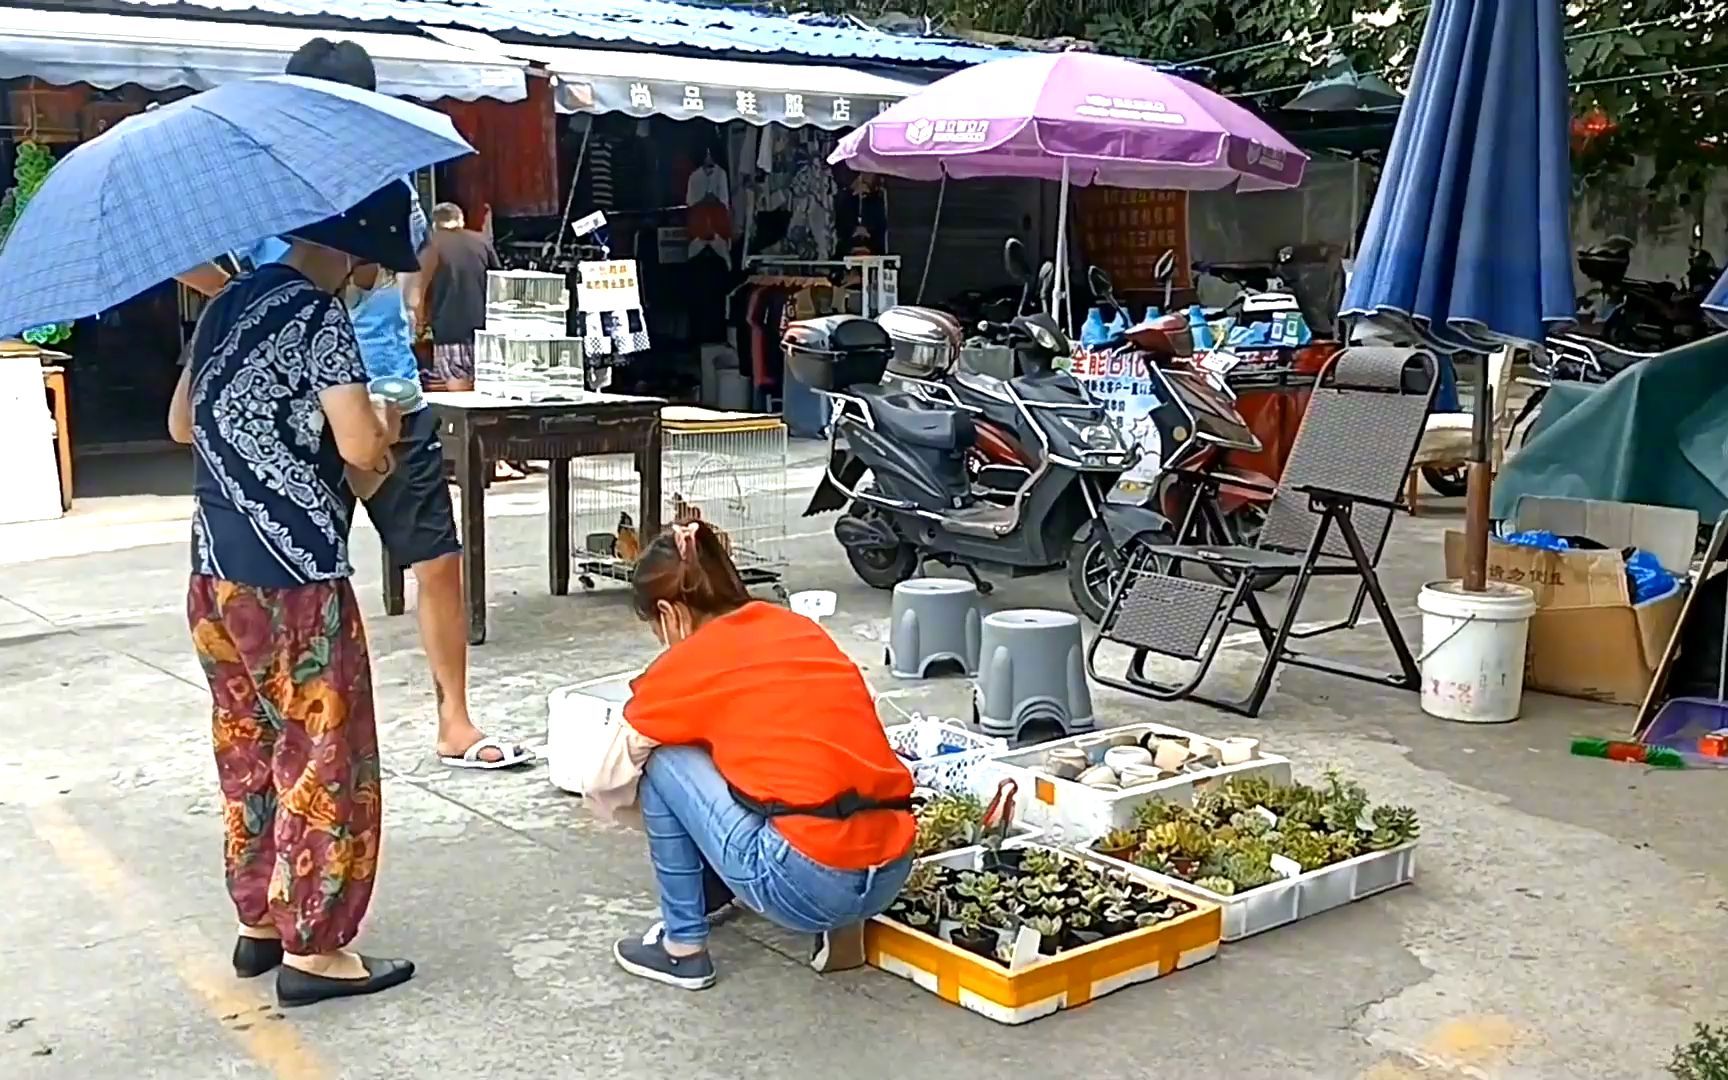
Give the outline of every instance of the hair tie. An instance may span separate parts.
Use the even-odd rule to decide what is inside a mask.
[[[677,551],[681,559],[688,561],[693,549],[698,526],[695,522],[672,525],[671,530]]]

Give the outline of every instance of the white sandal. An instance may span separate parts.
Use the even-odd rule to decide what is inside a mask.
[[[535,757],[533,752],[519,745],[507,745],[494,736],[485,736],[475,742],[461,756],[441,756],[440,760],[444,765],[454,768],[480,770],[495,770],[516,767],[533,761]],[[499,751],[500,759],[495,761],[484,760],[481,756],[488,749]]]

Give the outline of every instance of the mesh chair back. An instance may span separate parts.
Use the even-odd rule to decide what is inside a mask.
[[[1438,362],[1427,350],[1383,347],[1354,347],[1343,350],[1320,378],[1312,394],[1261,533],[1261,548],[1301,553],[1311,543],[1320,519],[1298,486],[1319,487],[1346,495],[1392,503],[1400,500],[1437,386]],[[1390,528],[1392,511],[1378,506],[1357,505],[1351,518],[1367,553],[1376,565]],[[1331,530],[1322,553],[1349,559],[1349,549],[1338,530]]]

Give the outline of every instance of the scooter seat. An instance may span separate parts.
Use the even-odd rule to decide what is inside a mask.
[[[881,385],[851,388],[865,403],[877,431],[887,438],[907,444],[935,450],[958,450],[971,446],[975,439],[975,430],[970,418],[964,413],[951,407],[934,403],[915,395],[891,391]]]
[[[1059,370],[1024,375],[1011,380],[1014,391],[1023,401],[1053,405],[1083,405],[1088,404],[1078,383],[1070,373]]]

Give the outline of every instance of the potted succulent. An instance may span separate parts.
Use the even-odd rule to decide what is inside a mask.
[[[1286,859],[1308,873],[1368,852],[1393,850],[1416,839],[1421,829],[1415,812],[1407,807],[1371,806],[1365,789],[1329,770],[1319,785],[1275,784],[1261,776],[1236,777],[1205,792],[1190,806],[1150,801],[1136,809],[1133,830],[1119,830],[1094,843],[1095,851],[1191,883],[1221,896],[1237,895],[1284,879],[1273,862]],[[1136,842],[1124,856],[1122,845],[1131,835]]]
[[[1141,845],[1141,835],[1137,830],[1117,828],[1110,831],[1094,845],[1096,850],[1105,855],[1125,861],[1130,860],[1135,850]]]
[[[986,915],[984,907],[977,903],[969,903],[959,907],[955,914],[957,926],[950,931],[950,941],[958,947],[990,959],[995,959],[998,936],[995,931],[985,927]]]
[[[1018,866],[989,869],[958,869],[935,861],[917,864],[896,902],[884,913],[887,919],[920,932],[940,937],[975,955],[1006,963],[1011,950],[1000,947],[1010,927],[1031,927],[1040,934],[1040,954],[1048,956],[1151,926],[1194,910],[1194,904],[1123,873],[1108,870],[1054,849],[1025,846]]]
[[[980,839],[984,809],[980,799],[966,793],[949,793],[930,798],[915,810],[917,833],[913,851],[915,858],[932,855],[977,843]]]

